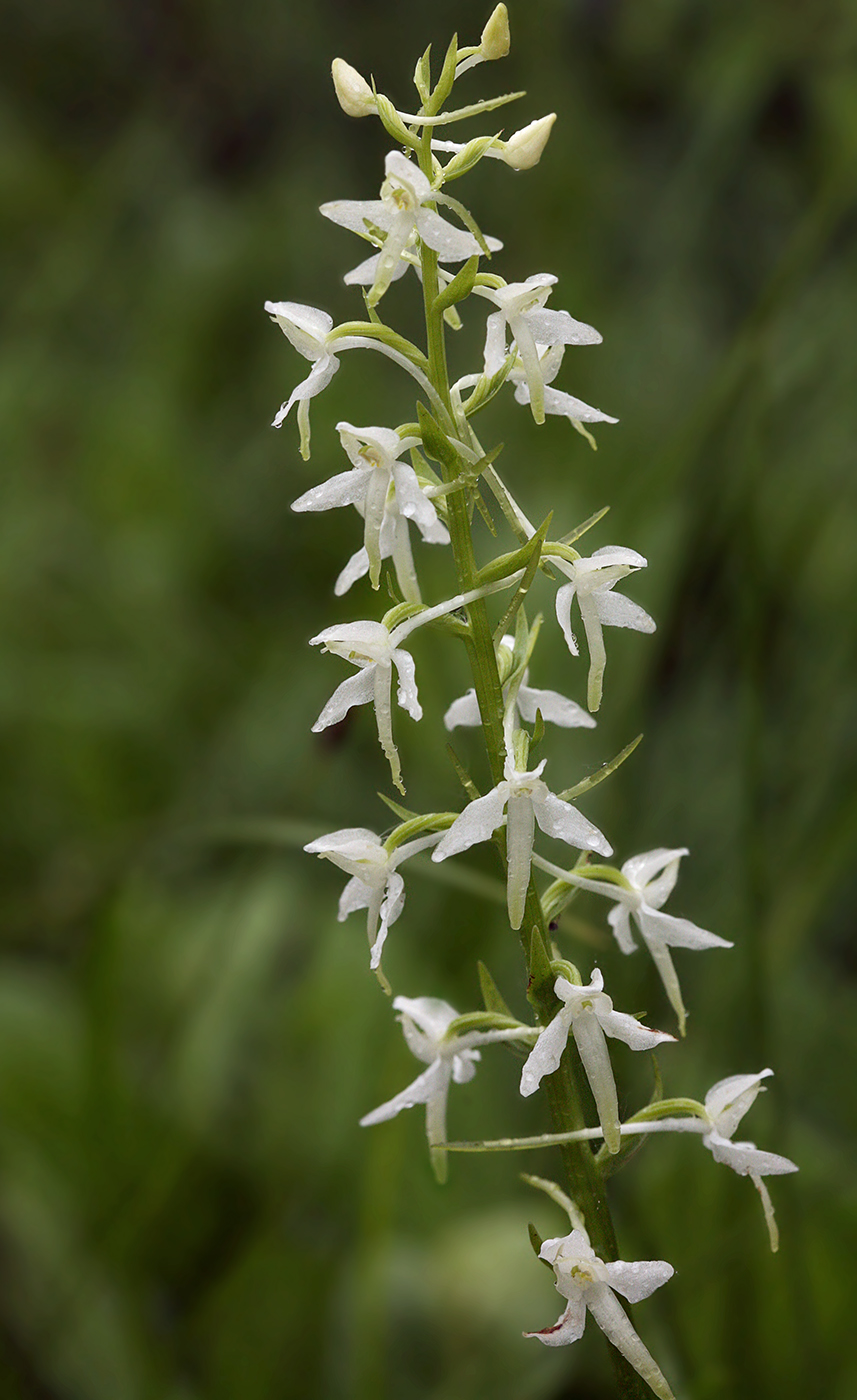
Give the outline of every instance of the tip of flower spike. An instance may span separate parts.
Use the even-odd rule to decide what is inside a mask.
[[[508,55],[511,41],[507,7],[503,2],[495,7],[482,32],[480,44],[481,57],[486,61],[498,60]]]
[[[556,119],[556,114],[552,113],[540,119],[535,120],[512,135],[503,148],[501,157],[505,163],[515,170],[523,170],[533,168],[539,161],[549,138],[552,127]]]
[[[342,109],[349,116],[359,118],[373,114],[377,109],[376,99],[369,85],[359,72],[341,58],[335,58],[330,68],[337,98]]]

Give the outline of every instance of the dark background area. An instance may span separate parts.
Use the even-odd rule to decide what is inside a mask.
[[[340,53],[409,110],[412,66],[427,42],[476,42],[489,7],[438,0],[428,13],[394,2],[6,3],[0,49],[0,218],[4,245],[0,355],[3,840],[0,966],[0,1390],[5,1400],[394,1400],[607,1400],[610,1373],[593,1325],[579,1347],[551,1354],[519,1334],[554,1320],[560,1302],[527,1245],[526,1220],[556,1235],[559,1214],[517,1182],[518,1169],[558,1173],[550,1154],[457,1158],[444,1191],[431,1182],[418,1112],[364,1134],[356,1121],[416,1072],[367,964],[361,919],[335,923],[339,874],[299,853],[303,840],[344,825],[387,826],[375,789],[388,784],[366,708],[344,730],[313,737],[309,726],[345,669],[305,645],[321,627],[376,611],[365,585],[335,601],[331,584],[360,535],[353,513],[297,518],[289,502],[345,463],[332,425],[412,418],[411,385],[379,356],[352,355],[313,409],[313,461],[300,462],[293,419],[276,435],[266,425],[306,367],[261,312],[265,298],[303,301],[350,319],[361,302],[340,280],[364,246],[317,215],[326,199],[376,197],[387,141],[376,121],[348,121],[334,101],[328,65]],[[645,744],[585,805],[623,857],[658,845],[691,847],[672,908],[734,940],[734,951],[676,955],[691,1016],[687,1044],[662,1056],[667,1091],[701,1095],[718,1078],[771,1065],[778,1073],[740,1133],[799,1161],[801,1174],[771,1183],[784,1243],[771,1258],[754,1189],[685,1139],[652,1141],[613,1189],[624,1258],[669,1258],[678,1277],[637,1312],[637,1323],[682,1400],[854,1399],[854,1344],[857,817],[855,700],[857,10],[850,1],[536,0],[511,8],[512,56],[461,79],[462,101],[521,86],[529,97],[471,130],[511,129],[553,109],[559,118],[539,169],[518,175],[490,161],[454,190],[506,246],[495,266],[510,282],[544,270],[561,278],[552,302],[600,328],[604,346],[568,354],[559,384],[622,420],[599,431],[597,455],[557,419],[538,430],[507,393],[479,421],[534,519],[554,508],[564,530],[609,503],[592,543],[639,548],[650,564],[627,588],[659,621],[655,637],[610,632],[605,707],[592,734],[548,737],[549,776],[568,786],[644,729]],[[484,958],[519,1014],[525,1009],[517,949],[480,899],[416,867],[385,964],[397,991],[477,1005],[476,957]],[[459,801],[438,728],[443,709],[466,685],[463,659],[440,637],[415,647],[425,722],[396,717],[411,801],[423,809]],[[601,955],[618,1003],[670,1028],[658,982],[644,955],[621,960],[605,932],[603,903],[587,896],[571,907],[562,948],[584,968]],[[451,1132],[466,1137],[542,1130],[539,1108],[516,1099],[516,1068],[499,1049],[451,1103]],[[582,676],[548,617],[532,680],[580,696]],[[382,305],[396,328],[419,335],[417,283],[408,275]],[[472,313],[452,352],[457,373],[477,367],[482,318]],[[424,551],[428,596],[449,590],[446,551]],[[651,1085],[618,1057],[631,1111]],[[460,867],[493,873],[478,851]],[[467,736],[456,747],[480,771]]]

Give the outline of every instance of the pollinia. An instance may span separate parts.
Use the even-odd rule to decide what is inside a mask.
[[[460,811],[417,813],[388,800],[398,822],[385,836],[360,826],[331,832],[305,847],[346,873],[338,917],[365,912],[371,968],[390,992],[382,966],[383,944],[405,908],[404,866],[419,851],[440,863],[481,842],[492,843],[504,870],[509,926],[521,939],[532,1025],[513,1017],[484,967],[480,971],[485,1008],[462,1014],[437,996],[395,996],[392,1004],[421,1072],[401,1093],[360,1120],[367,1127],[424,1104],[429,1153],[438,1180],[445,1179],[449,1150],[514,1150],[556,1143],[563,1159],[565,1186],[530,1177],[568,1216],[569,1232],[534,1244],[553,1272],[565,1308],[556,1324],[526,1335],[552,1347],[579,1340],[589,1312],[612,1346],[620,1394],[672,1396],[670,1387],[616,1295],[636,1304],[672,1278],[669,1262],[620,1260],[604,1178],[642,1134],[694,1133],[716,1160],[749,1177],[761,1196],[772,1249],[777,1249],[776,1225],[764,1177],[796,1170],[794,1163],[732,1137],[771,1071],[740,1074],[713,1085],[703,1100],[659,1098],[623,1121],[610,1056],[611,1038],[643,1053],[676,1038],[613,1006],[601,968],[577,967],[556,952],[548,927],[578,889],[607,899],[607,918],[622,954],[643,945],[653,960],[682,1037],[686,1016],[673,950],[729,948],[728,941],[666,910],[686,849],[655,849],[613,864],[610,841],[574,804],[588,788],[615,769],[626,754],[604,765],[597,776],[555,793],[534,752],[546,726],[593,727],[600,704],[606,664],[605,628],[653,632],[656,623],[621,588],[647,561],[632,548],[608,543],[582,553],[599,519],[533,523],[476,431],[479,412],[508,388],[536,425],[557,414],[591,442],[592,425],[617,421],[557,386],[566,347],[600,343],[598,331],[549,304],[557,278],[541,271],[510,282],[495,271],[502,243],[486,235],[450,187],[487,157],[521,173],[538,164],[555,116],[537,118],[505,140],[489,133],[460,143],[445,138],[446,128],[502,109],[521,93],[453,106],[453,88],[468,70],[509,52],[508,16],[502,3],[491,14],[478,44],[461,48],[454,37],[434,82],[428,50],[416,65],[417,111],[404,113],[341,58],[332,63],[336,95],[347,116],[378,118],[391,139],[378,198],[327,202],[320,213],[370,244],[370,255],[344,276],[363,291],[362,316],[336,326],[325,311],[294,302],[267,302],[265,310],[311,367],[273,419],[278,428],[296,407],[302,458],[310,459],[310,402],[331,382],[347,350],[380,352],[411,380],[416,404],[398,427],[337,424],[348,467],[298,497],[293,509],[310,512],[353,506],[362,521],[362,543],[335,579],[339,596],[366,577],[377,596],[385,574],[400,598],[381,617],[327,627],[310,641],[350,666],[312,727],[323,731],[356,706],[373,705],[380,747],[398,793],[406,792],[395,736],[402,708],[416,722],[423,716],[410,640],[420,627],[438,628],[467,653],[474,686],[444,713],[444,727],[482,726],[488,774],[481,791],[463,774],[467,800]],[[544,1097],[554,1131],[535,1137],[453,1145],[447,1140],[446,1109],[450,1085],[474,1078],[483,1048],[512,1041],[525,1051],[519,1092]],[[540,571],[555,585],[555,616],[572,658],[587,653],[586,705],[529,682],[542,620],[527,614],[527,592]],[[387,324],[381,312],[386,293],[399,278],[419,279],[425,315],[425,344],[419,347]],[[447,330],[485,310],[484,363],[451,382],[447,363]],[[449,546],[454,576],[447,599],[431,604],[423,599],[414,544]],[[505,548],[495,558],[479,563],[471,526],[477,513],[506,532]]]

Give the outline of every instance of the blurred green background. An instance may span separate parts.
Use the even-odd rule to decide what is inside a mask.
[[[368,967],[361,918],[336,924],[339,872],[298,852],[302,841],[340,826],[388,824],[375,790],[388,785],[368,709],[319,738],[309,726],[345,668],[305,646],[320,627],[373,609],[365,584],[335,601],[332,580],[360,537],[354,513],[296,518],[290,500],[343,465],[335,421],[391,424],[413,416],[410,384],[380,357],[353,355],[313,410],[313,461],[300,462],[294,420],[274,434],[267,424],[306,366],[261,313],[264,298],[302,300],[346,319],[361,305],[340,279],[364,248],[316,213],[325,199],[375,197],[387,144],[377,122],[348,122],[333,100],[328,64],[340,53],[408,108],[412,65],[428,40],[476,42],[490,5],[359,0],[80,0],[6,0],[0,61],[1,270],[3,907],[0,971],[0,1392],[4,1400],[562,1400],[607,1400],[611,1374],[595,1327],[576,1348],[551,1353],[519,1335],[554,1320],[560,1301],[526,1241],[528,1218],[546,1235],[563,1230],[560,1213],[517,1181],[518,1169],[558,1173],[551,1154],[454,1159],[448,1188],[432,1184],[418,1111],[364,1134],[356,1122],[417,1072]],[[560,117],[539,170],[518,175],[491,161],[455,190],[506,247],[494,266],[511,281],[545,269],[561,277],[553,302],[602,330],[603,348],[569,353],[559,384],[621,418],[592,453],[563,420],[537,429],[506,395],[479,422],[536,520],[553,506],[564,530],[610,503],[592,544],[627,543],[650,559],[628,590],[658,618],[655,637],[612,632],[604,709],[593,734],[548,737],[549,776],[565,787],[645,729],[645,745],[584,804],[623,857],[659,845],[691,847],[673,907],[735,941],[734,951],[676,955],[691,1016],[687,1044],[661,1057],[668,1092],[702,1093],[719,1077],[772,1065],[778,1074],[740,1133],[799,1161],[801,1175],[772,1181],[784,1244],[770,1257],[755,1191],[686,1139],[655,1140],[612,1185],[624,1257],[670,1259],[678,1276],[636,1315],[680,1399],[855,1398],[857,952],[857,669],[855,665],[857,365],[857,7],[848,0],[532,0],[512,9],[513,55],[462,80],[463,98],[526,87],[506,130],[554,108]],[[477,1005],[476,957],[484,958],[516,1010],[524,1012],[519,956],[497,908],[452,885],[415,867],[385,965],[397,991]],[[411,801],[423,809],[459,800],[438,732],[439,714],[466,685],[463,657],[439,637],[416,646],[425,725],[396,716]],[[619,1005],[671,1022],[647,958],[621,959],[605,931],[603,902],[576,902],[559,937],[585,969],[598,956]],[[516,1099],[516,1065],[499,1049],[450,1103],[454,1136],[540,1130],[540,1106]],[[532,680],[580,695],[583,674],[547,624]],[[384,304],[397,327],[418,335],[418,285],[409,276]],[[482,318],[474,310],[451,353],[459,373],[475,366]],[[630,1109],[650,1092],[646,1074],[618,1051]],[[429,597],[448,589],[446,550],[425,551]],[[495,880],[487,853],[460,864]],[[455,746],[484,776],[467,734]]]

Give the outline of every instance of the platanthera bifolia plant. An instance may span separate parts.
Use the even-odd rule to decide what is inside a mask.
[[[602,339],[594,328],[549,304],[557,277],[540,271],[509,282],[496,271],[502,246],[449,189],[486,157],[521,173],[537,165],[555,123],[551,113],[504,138],[488,133],[457,144],[445,135],[458,122],[491,114],[523,94],[512,93],[454,107],[453,88],[469,69],[507,55],[510,40],[506,6],[491,14],[478,44],[460,48],[454,37],[435,81],[428,50],[415,66],[416,112],[401,111],[341,58],[332,63],[336,95],[347,116],[377,116],[391,139],[378,198],[324,203],[321,214],[369,243],[371,254],[344,278],[362,290],[362,315],[337,326],[325,311],[296,302],[267,302],[265,310],[311,368],[275,415],[278,428],[296,407],[302,458],[310,459],[310,402],[331,382],[348,350],[385,355],[417,396],[397,426],[337,424],[348,467],[300,495],[293,508],[307,513],[354,506],[362,522],[362,543],[335,579],[338,596],[365,578],[379,596],[383,579],[394,604],[380,616],[325,628],[310,642],[350,665],[312,727],[317,732],[339,722],[354,706],[373,705],[380,747],[395,789],[406,794],[396,737],[400,709],[426,729],[410,642],[417,630],[430,626],[467,652],[473,687],[448,705],[442,725],[482,727],[485,770],[473,776],[457,765],[466,800],[460,810],[418,812],[385,798],[397,821],[385,836],[361,825],[331,832],[306,846],[348,876],[339,901],[340,919],[365,910],[371,968],[387,992],[392,992],[381,964],[385,940],[405,910],[404,866],[419,851],[441,863],[482,842],[492,844],[503,871],[509,927],[522,947],[521,974],[534,1023],[514,1017],[485,966],[478,967],[484,1008],[462,1013],[436,995],[396,995],[391,1003],[421,1072],[400,1093],[361,1119],[367,1128],[424,1105],[429,1153],[438,1181],[445,1180],[450,1151],[515,1150],[557,1144],[565,1175],[564,1185],[529,1176],[567,1214],[568,1232],[532,1244],[553,1273],[564,1307],[557,1323],[526,1335],[555,1348],[580,1339],[589,1312],[610,1344],[620,1395],[671,1397],[673,1391],[619,1299],[636,1305],[673,1277],[670,1262],[621,1258],[605,1184],[645,1134],[694,1133],[716,1161],[749,1178],[761,1197],[772,1250],[778,1237],[765,1177],[796,1170],[792,1161],[732,1138],[772,1070],[740,1073],[714,1084],[702,1100],[663,1097],[658,1074],[653,1101],[623,1119],[611,1057],[611,1038],[643,1054],[676,1038],[613,1006],[609,967],[575,966],[553,944],[551,926],[580,889],[602,896],[620,954],[644,946],[653,960],[681,1038],[687,1021],[673,950],[727,949],[728,940],[666,910],[687,850],[656,848],[612,865],[613,847],[575,802],[619,767],[635,743],[583,780],[550,772],[535,756],[547,725],[592,728],[601,703],[606,664],[605,629],[619,627],[650,633],[656,623],[622,588],[648,562],[632,546],[588,541],[605,512],[578,524],[551,514],[537,526],[518,497],[521,475],[476,435],[479,412],[508,386],[536,427],[557,414],[593,445],[591,426],[617,421],[557,386],[567,346],[592,346]],[[447,1139],[447,1099],[452,1085],[473,1079],[483,1049],[502,1042],[519,1046],[521,1096],[541,1095],[552,1131],[534,1137],[454,1144]],[[543,620],[527,610],[528,591],[540,573],[555,590],[555,618],[572,659],[588,654],[585,704],[529,683]],[[384,297],[400,277],[421,283],[426,338],[419,346],[386,323]],[[486,310],[483,363],[450,380],[447,332]],[[450,546],[449,595],[437,603],[423,600],[413,530],[425,544]],[[507,535],[496,557],[480,561],[476,548]],[[433,742],[443,762],[444,737],[437,722]]]

